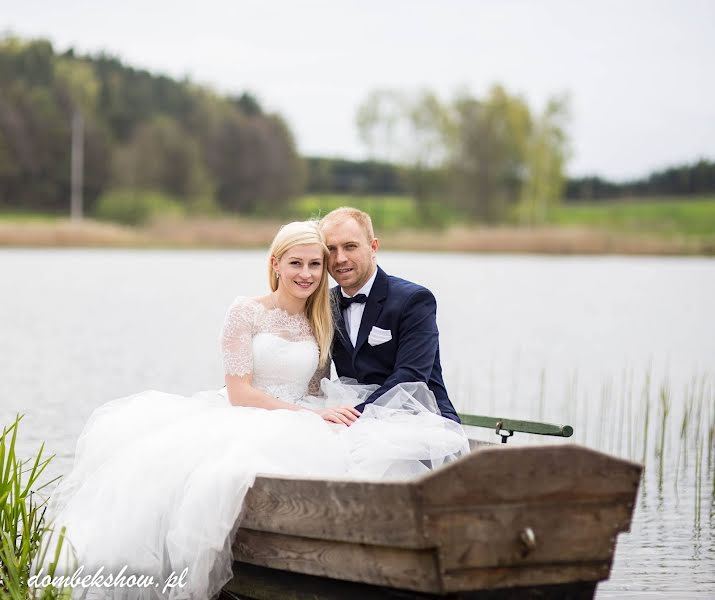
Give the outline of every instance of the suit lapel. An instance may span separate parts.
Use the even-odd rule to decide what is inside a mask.
[[[387,295],[388,279],[384,271],[379,267],[377,267],[377,273],[367,300],[361,321],[356,344],[352,360],[366,341],[372,328],[376,322],[382,310],[383,303]]]
[[[337,337],[351,356],[353,355],[354,349],[348,334],[344,318],[341,310],[339,301],[340,291],[340,286],[335,286],[332,290],[334,312],[334,316],[337,333]]]

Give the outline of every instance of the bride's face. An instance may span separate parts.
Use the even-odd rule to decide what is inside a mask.
[[[324,267],[324,260],[322,248],[319,244],[307,244],[294,246],[287,250],[279,260],[272,259],[274,268],[280,276],[279,292],[286,293],[296,298],[307,299],[318,287],[323,275]]]

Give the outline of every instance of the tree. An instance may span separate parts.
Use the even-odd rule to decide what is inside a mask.
[[[562,97],[550,99],[541,115],[536,119],[527,146],[526,163],[527,171],[523,189],[520,215],[522,220],[533,224],[546,222],[549,212],[562,198],[565,186],[565,164],[569,155],[568,141],[566,133],[566,122],[568,118],[568,98]]]
[[[72,50],[57,55],[47,40],[25,41],[13,37],[0,39],[0,205],[66,213],[69,194],[70,125],[73,113],[81,112],[84,123],[84,186],[86,205],[90,213],[97,197],[108,187],[150,188],[183,199],[190,210],[212,209],[213,189],[218,186],[223,206],[231,210],[255,210],[264,202],[279,207],[302,188],[303,167],[289,129],[279,116],[265,113],[254,96],[222,97],[208,89],[126,66],[114,56],[80,56]]]
[[[542,115],[535,120],[525,100],[496,84],[482,100],[466,92],[459,93],[449,104],[442,103],[434,93],[425,90],[412,94],[395,90],[379,90],[371,93],[360,107],[356,119],[361,138],[373,158],[378,155],[401,164],[408,189],[417,202],[423,222],[431,219],[430,209],[438,200],[442,207],[447,199],[460,212],[472,218],[490,223],[497,223],[511,218],[520,200],[527,206],[540,206],[540,219],[545,215],[545,206],[558,200],[563,190],[563,168],[568,154],[564,124],[566,109],[566,100],[552,100]],[[532,220],[537,218],[536,212],[532,211]]]
[[[438,199],[444,185],[444,173],[443,168],[448,148],[447,139],[451,134],[451,122],[445,107],[434,93],[424,90],[412,95],[395,90],[386,89],[372,92],[358,109],[356,120],[361,139],[368,148],[372,159],[380,158],[400,165],[406,186],[415,199],[420,219],[424,222],[431,218],[430,204]]]
[[[207,197],[213,198],[213,184],[204,165],[199,144],[190,136],[171,118],[164,116],[159,116],[137,127],[129,142],[116,150],[113,160],[113,175],[112,179],[114,187],[147,190],[161,190],[177,198],[183,199],[190,209],[194,203],[200,202]]]
[[[456,132],[449,161],[450,181],[452,192],[459,208],[467,214],[489,223],[494,223],[506,220],[512,206],[518,201],[525,174],[525,163],[532,122],[529,108],[521,98],[509,95],[501,86],[494,86],[484,101],[477,100],[468,94],[462,94],[456,98],[453,104]]]

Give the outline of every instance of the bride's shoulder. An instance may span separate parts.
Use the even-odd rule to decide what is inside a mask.
[[[235,297],[228,309],[227,313],[229,316],[240,317],[244,319],[254,319],[265,307],[261,301],[261,298],[240,295]]]

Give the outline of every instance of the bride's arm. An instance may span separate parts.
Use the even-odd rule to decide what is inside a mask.
[[[252,375],[248,374],[243,376],[225,374],[225,379],[229,401],[233,406],[256,407],[272,410],[276,409],[299,410],[303,410],[301,406],[279,400],[252,386]]]
[[[226,314],[221,333],[221,346],[226,387],[230,403],[235,406],[254,407],[268,409],[300,410],[299,406],[279,400],[256,388],[252,385],[253,373],[253,364],[252,341],[256,319],[261,309],[259,305],[254,299],[239,296],[229,308]]]
[[[235,406],[256,407],[270,410],[281,409],[294,410],[306,410],[317,413],[325,420],[333,423],[351,425],[361,414],[351,407],[317,408],[305,407],[282,401],[271,396],[251,386],[251,374],[243,376],[226,375],[225,379],[230,403]]]
[[[327,364],[323,367],[319,366],[314,374],[311,379],[308,385],[308,394],[313,395],[317,395],[321,393],[321,382],[323,378],[330,379],[331,371],[331,364],[329,360]]]

